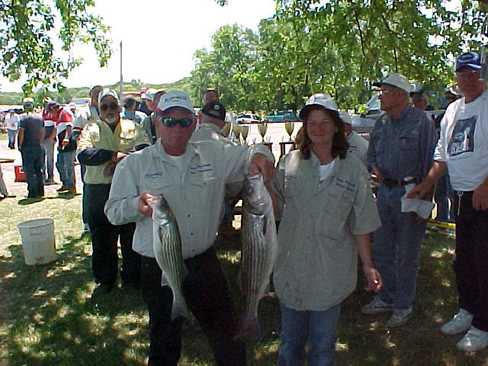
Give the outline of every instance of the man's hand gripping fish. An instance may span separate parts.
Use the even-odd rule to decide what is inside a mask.
[[[243,197],[243,214],[241,232],[242,249],[241,260],[241,285],[244,301],[244,310],[236,337],[249,340],[258,340],[261,336],[261,331],[258,319],[258,305],[267,288],[276,258],[278,246],[276,228],[271,197],[265,186],[262,174],[246,178]]]
[[[184,317],[188,318],[188,308],[182,291],[183,281],[187,271],[183,261],[181,240],[178,225],[175,217],[165,198],[161,196],[157,196],[153,200],[151,204],[153,211],[152,217],[153,221],[153,247],[155,258],[163,273],[163,276],[167,281],[173,293],[173,301],[171,318]]]

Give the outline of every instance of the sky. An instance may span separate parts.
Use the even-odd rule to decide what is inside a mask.
[[[84,61],[82,65],[73,71],[64,84],[69,87],[78,87],[99,84],[111,84],[117,82],[120,77],[119,66],[120,62],[119,43],[123,41],[123,70],[124,80],[138,79],[147,83],[167,83],[176,81],[190,74],[194,64],[193,55],[197,49],[210,47],[211,37],[222,25],[235,23],[256,30],[260,20],[274,15],[275,4],[273,0],[229,0],[227,6],[221,7],[213,0],[142,0],[132,1],[110,0],[97,0],[93,12],[101,16],[106,24],[111,27],[110,36],[112,40],[113,54],[107,67],[100,68],[94,50],[89,46],[78,46],[73,49],[73,55],[83,57]],[[21,91],[21,82],[11,83],[0,77],[1,91]]]

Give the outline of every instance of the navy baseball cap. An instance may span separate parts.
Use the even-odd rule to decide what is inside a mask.
[[[481,65],[481,60],[480,55],[474,52],[467,52],[462,54],[456,59],[456,68],[455,70],[456,72],[463,68],[468,68],[476,71],[481,70],[482,66]]]

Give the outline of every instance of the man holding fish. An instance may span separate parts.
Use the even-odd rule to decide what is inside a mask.
[[[217,365],[246,365],[246,355],[244,343],[236,339],[237,319],[227,283],[213,247],[220,220],[226,182],[242,179],[247,175],[262,174],[265,181],[269,181],[273,173],[273,157],[265,146],[236,146],[216,141],[188,142],[197,123],[189,96],[182,92],[172,91],[161,97],[156,113],[157,127],[160,133],[160,142],[126,158],[117,166],[109,199],[104,210],[113,224],[136,222],[136,228],[133,244],[134,250],[142,255],[142,271],[141,275],[143,296],[149,310],[150,334],[149,365],[177,365],[181,351],[181,335],[182,319],[188,308],[199,322],[210,343]],[[153,219],[160,225],[154,226]]]

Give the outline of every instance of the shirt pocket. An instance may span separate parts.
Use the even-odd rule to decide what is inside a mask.
[[[413,130],[403,134],[399,138],[400,160],[400,166],[403,168],[410,169],[415,166],[416,166],[419,160],[419,134],[418,130]]]
[[[143,191],[155,194],[162,194],[166,190],[172,185],[166,178],[165,180],[163,172],[155,171],[145,172],[142,184]]]
[[[328,247],[335,247],[343,242],[345,236],[347,231],[348,219],[352,210],[353,204],[353,194],[344,190],[345,191],[333,192],[328,192],[326,202],[325,200],[318,215],[318,219],[315,224],[315,232],[321,241]]]

